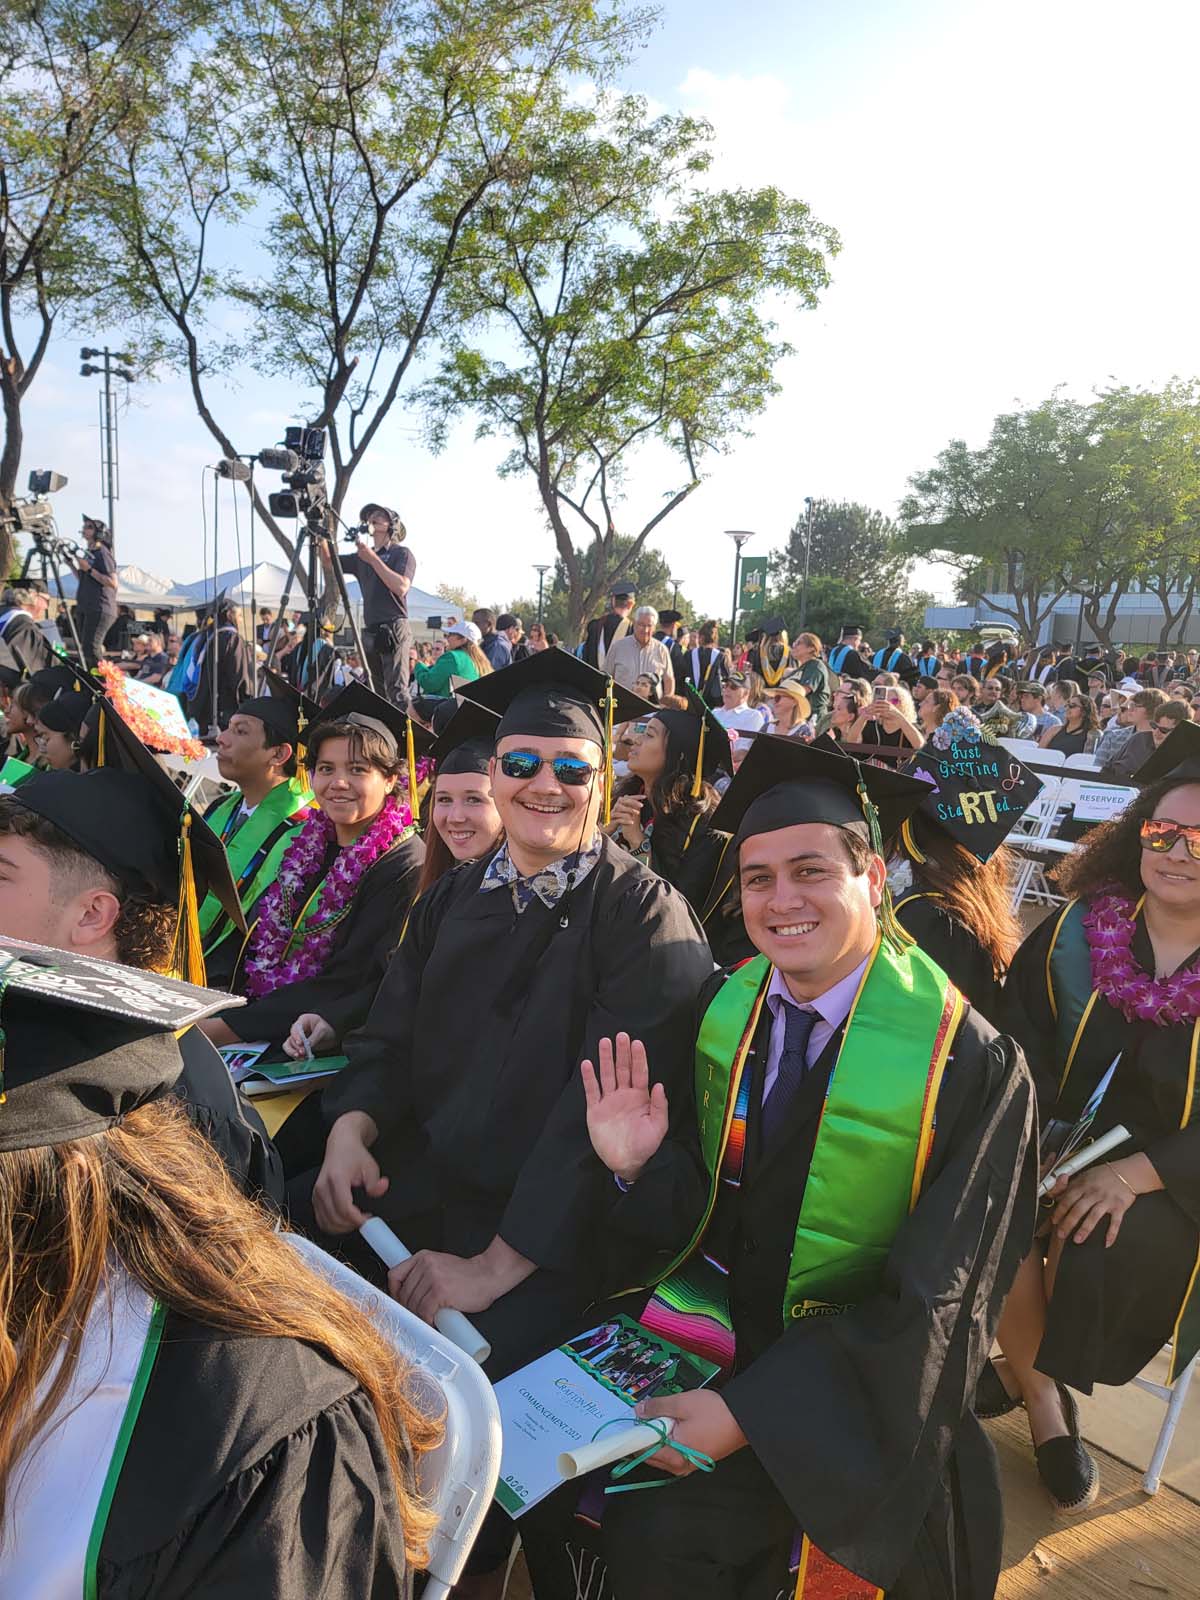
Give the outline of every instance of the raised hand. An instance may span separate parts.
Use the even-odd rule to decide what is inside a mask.
[[[659,1147],[668,1130],[668,1102],[663,1084],[650,1085],[648,1064],[644,1045],[621,1032],[614,1041],[606,1038],[599,1041],[599,1073],[588,1059],[580,1065],[587,1107],[587,1126],[593,1147],[600,1160],[625,1183],[633,1183]]]

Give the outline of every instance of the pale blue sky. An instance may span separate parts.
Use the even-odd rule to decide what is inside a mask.
[[[733,547],[720,530],[732,526],[758,530],[747,555],[779,546],[805,495],[859,499],[893,512],[908,479],[954,435],[981,442],[996,411],[1043,398],[1057,382],[1081,396],[1110,379],[1145,384],[1200,372],[1200,323],[1194,301],[1200,226],[1194,209],[1194,73],[1200,53],[1200,9],[1190,0],[989,0],[676,0],[624,81],[660,104],[707,114],[717,127],[717,177],[728,183],[776,183],[808,201],[844,238],[833,285],[818,310],[781,319],[796,352],[780,371],[783,390],[748,440],[660,530],[659,542],[695,603],[719,616],[729,613]],[[531,486],[495,478],[500,444],[475,442],[465,425],[441,457],[429,457],[413,437],[413,422],[398,411],[356,479],[355,498],[397,504],[407,522],[423,589],[451,580],[499,602],[535,587],[531,564],[553,558]],[[201,575],[200,470],[217,456],[180,382],[141,386],[123,421],[117,555],[183,582]],[[24,468],[53,464],[72,478],[57,502],[65,531],[83,510],[100,512],[95,383],[76,377],[78,337],[59,339],[28,408]],[[250,378],[220,406],[230,432],[247,450],[273,442],[303,404],[285,387]],[[631,481],[630,522],[668,486],[651,471]],[[234,564],[233,521],[225,512],[220,564]],[[945,574],[924,572],[925,585],[946,592]]]

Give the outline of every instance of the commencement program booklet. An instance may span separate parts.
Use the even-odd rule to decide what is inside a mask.
[[[717,1365],[690,1354],[649,1332],[627,1316],[620,1315],[585,1332],[499,1382],[495,1387],[501,1413],[503,1437],[500,1477],[495,1498],[514,1519],[546,1497],[563,1482],[557,1464],[559,1455],[591,1441],[597,1430],[611,1423],[606,1432],[617,1433],[619,1423],[636,1423],[631,1409],[639,1401],[703,1387],[718,1373]]]

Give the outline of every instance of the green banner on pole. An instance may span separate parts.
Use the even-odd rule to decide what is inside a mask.
[[[768,559],[767,555],[742,558],[739,597],[739,611],[758,611],[764,608],[766,596]]]

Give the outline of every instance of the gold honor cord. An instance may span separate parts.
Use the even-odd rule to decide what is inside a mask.
[[[604,816],[603,821],[605,827],[611,822],[611,803],[613,783],[613,768],[612,755],[615,696],[613,690],[613,681],[611,677],[607,681],[605,700],[605,769]]]
[[[406,715],[406,750],[408,769],[408,786],[411,816],[414,826],[419,828],[419,805],[417,793],[415,746],[411,717]]]

